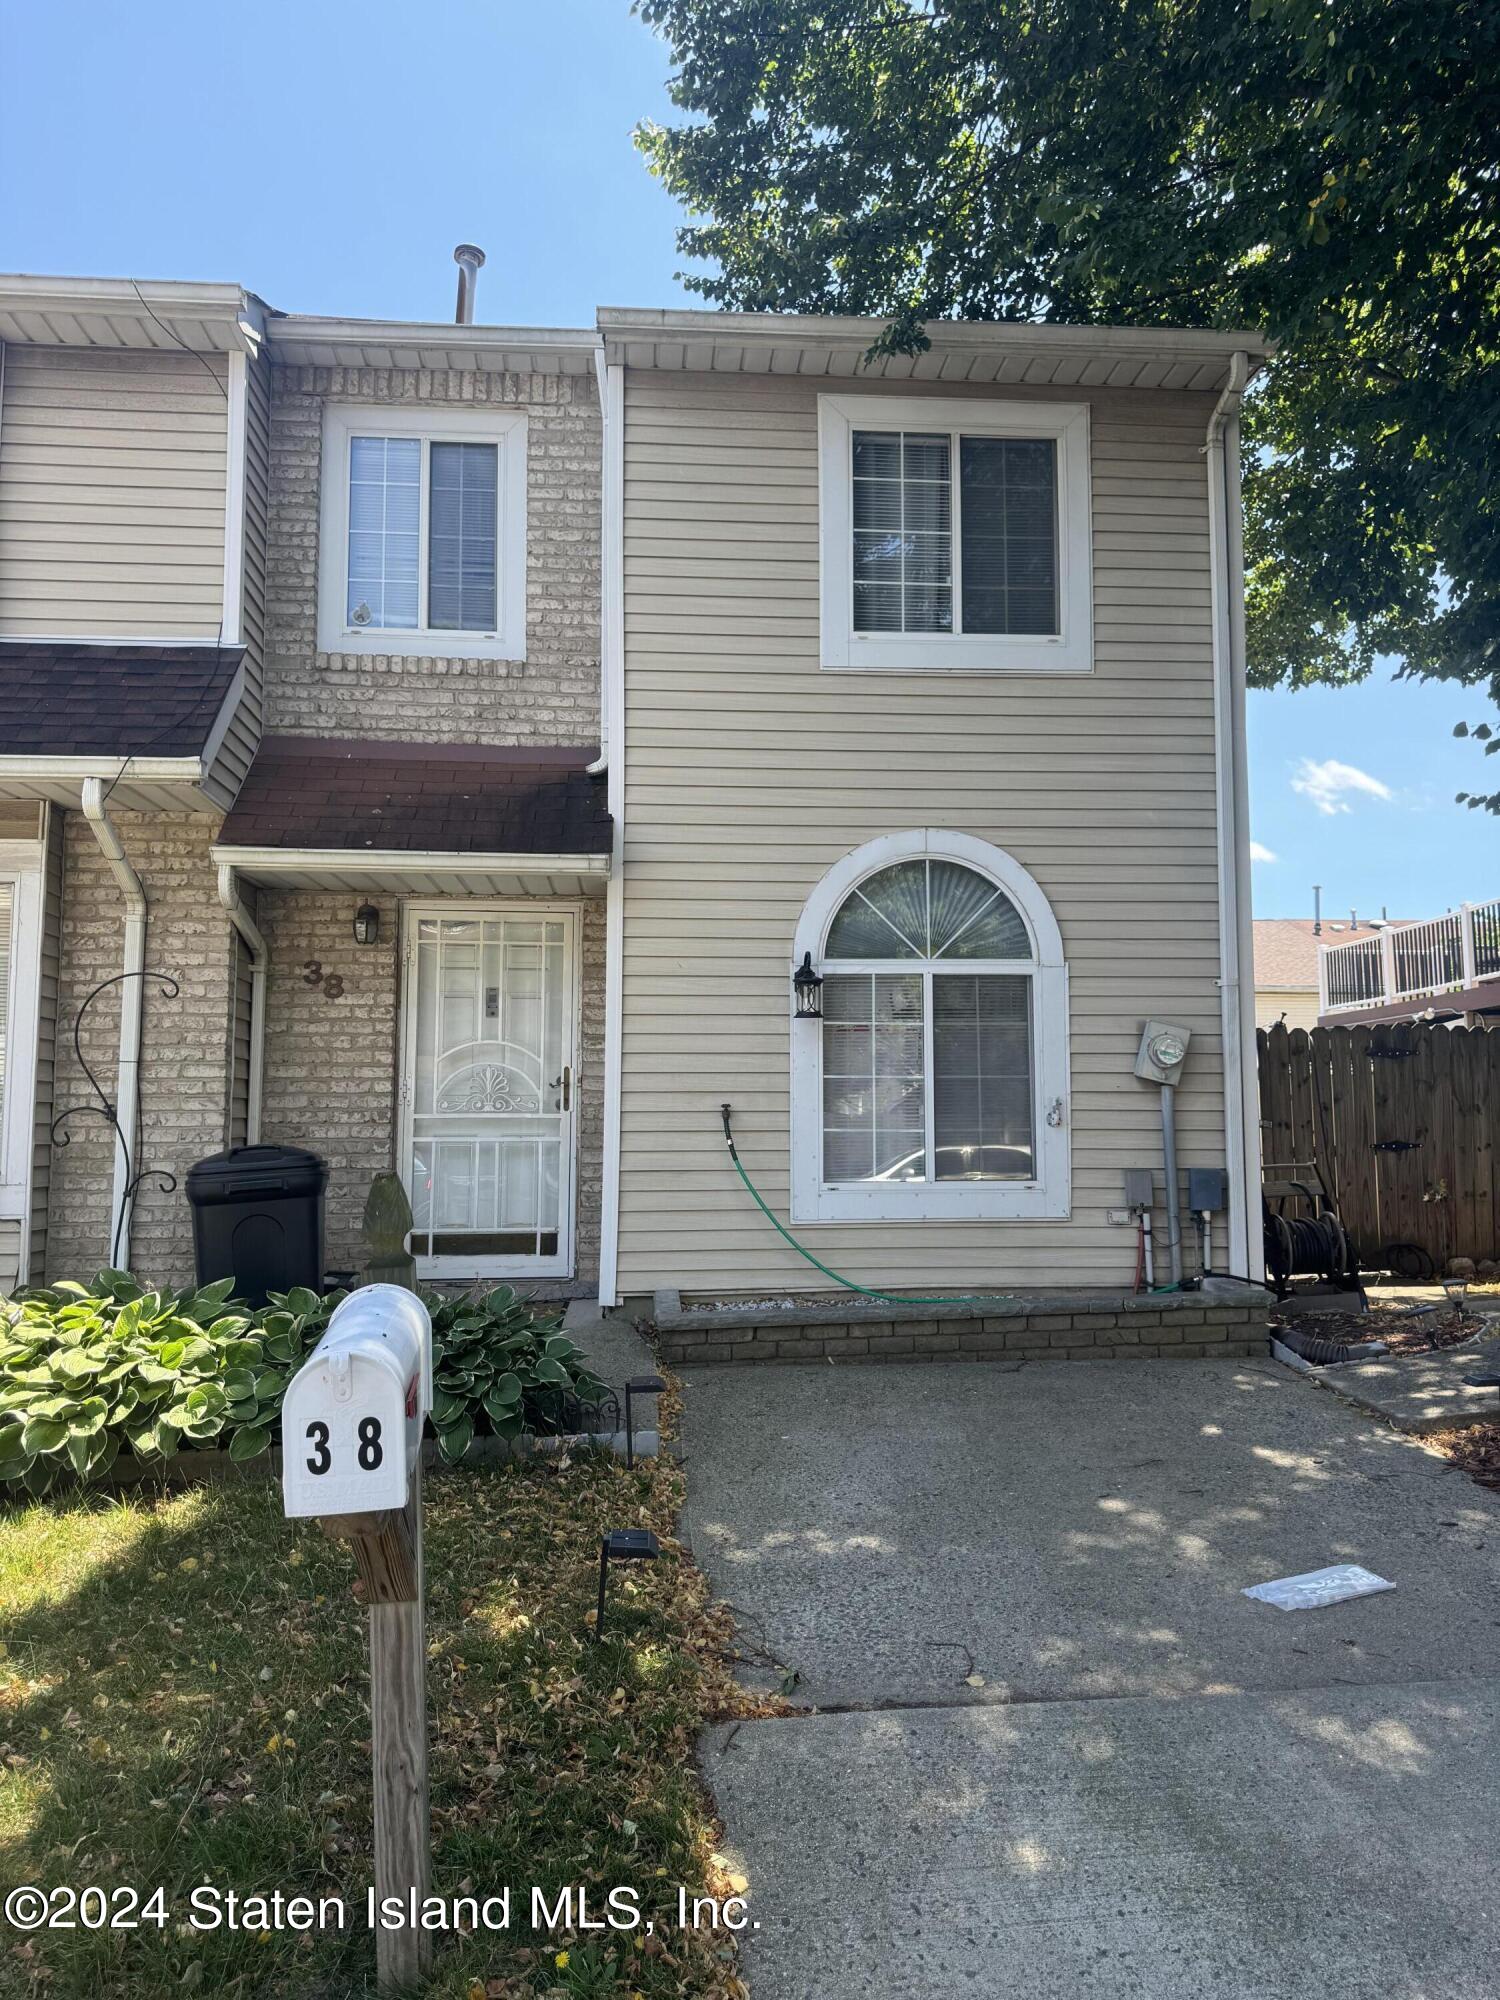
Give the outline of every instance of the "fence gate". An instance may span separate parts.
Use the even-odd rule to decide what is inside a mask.
[[[1279,1024],[1258,1034],[1262,1158],[1267,1167],[1315,1163],[1366,1266],[1386,1265],[1392,1245],[1416,1246],[1440,1269],[1455,1255],[1477,1260],[1500,1258],[1500,1176],[1496,1169],[1496,1127],[1500,1120],[1500,1032],[1430,1023],[1291,1029]]]

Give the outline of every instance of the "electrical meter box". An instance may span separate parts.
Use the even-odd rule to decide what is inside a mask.
[[[361,1514],[405,1507],[432,1399],[432,1344],[430,1315],[415,1294],[395,1285],[370,1285],[355,1292],[335,1310],[325,1334],[287,1388],[282,1407],[284,1513],[289,1519]]]
[[[1145,1023],[1133,1074],[1142,1080],[1160,1085],[1176,1085],[1180,1080],[1191,1035],[1191,1030],[1162,1021],[1150,1020]]]

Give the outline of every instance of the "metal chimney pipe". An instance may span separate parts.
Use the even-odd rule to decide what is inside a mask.
[[[1313,936],[1320,936],[1322,932],[1321,913],[1321,885],[1313,885],[1314,905],[1314,913]]]
[[[1350,916],[1350,927],[1352,932],[1356,932],[1358,929],[1357,911],[1351,907]]]
[[[478,272],[486,262],[485,253],[475,245],[462,243],[455,247],[453,255],[459,269],[455,318],[457,324],[473,324]]]

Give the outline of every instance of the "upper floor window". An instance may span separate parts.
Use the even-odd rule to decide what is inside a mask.
[[[819,397],[823,666],[900,671],[1087,671],[1092,663],[1087,406],[831,395]]]
[[[518,414],[330,406],[325,422],[321,519],[319,643],[321,650],[522,658],[525,638],[526,417]]]

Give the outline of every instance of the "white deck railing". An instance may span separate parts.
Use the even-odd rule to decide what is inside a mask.
[[[1500,898],[1428,920],[1384,926],[1319,949],[1320,1012],[1326,1013],[1382,1007],[1461,992],[1483,981],[1500,978],[1500,902]]]

